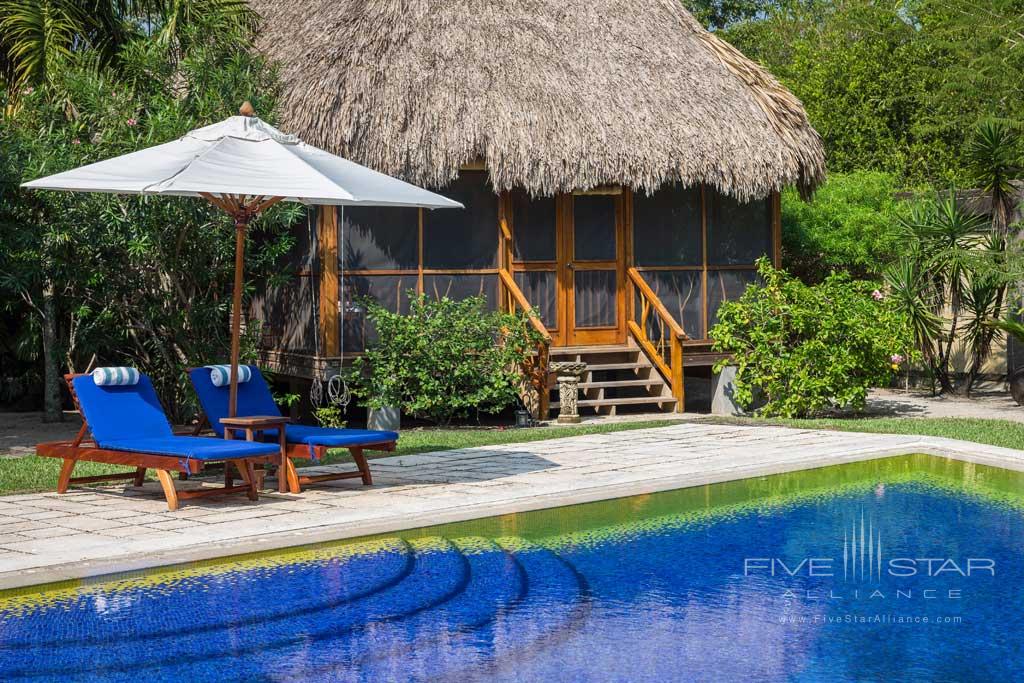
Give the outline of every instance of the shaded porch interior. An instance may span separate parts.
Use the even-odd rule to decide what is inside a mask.
[[[534,410],[544,418],[548,414],[545,366],[550,358],[584,360],[594,367],[613,366],[584,376],[580,409],[608,413],[633,410],[704,410],[710,402],[710,366],[721,357],[711,352],[708,334],[722,302],[738,297],[756,277],[755,261],[764,254],[780,265],[779,194],[743,203],[708,186],[666,185],[650,195],[615,186],[540,198],[521,191],[495,193],[484,170],[465,170],[448,186],[437,191],[466,205],[463,211],[433,211],[401,208],[317,207],[295,225],[290,278],[282,284],[262,285],[250,301],[248,318],[262,321],[261,362],[269,369],[293,378],[310,378],[330,364],[356,356],[377,338],[365,314],[364,298],[369,297],[393,311],[406,311],[410,293],[459,299],[482,294],[492,308],[534,308],[538,326],[550,340],[537,355]]]

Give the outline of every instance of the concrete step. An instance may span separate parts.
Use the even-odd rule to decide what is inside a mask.
[[[663,405],[675,402],[675,398],[668,396],[645,396],[643,397],[609,398],[601,399],[582,399],[577,402],[578,407],[586,407],[599,408],[623,405]],[[552,402],[550,406],[552,410],[557,410],[560,406],[560,402]]]

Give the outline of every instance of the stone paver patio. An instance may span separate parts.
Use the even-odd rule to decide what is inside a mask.
[[[349,480],[308,489],[300,495],[264,492],[257,503],[238,495],[186,505],[170,513],[155,482],[141,489],[117,487],[78,489],[63,495],[48,493],[0,497],[0,589],[375,533],[689,486],[904,453],[931,453],[1024,471],[1024,452],[939,438],[848,433],[775,428],[686,423],[664,427],[372,460],[376,485],[368,488]]]

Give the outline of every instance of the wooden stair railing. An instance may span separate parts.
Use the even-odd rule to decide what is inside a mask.
[[[540,336],[536,354],[524,363],[523,372],[529,385],[537,393],[535,410],[537,419],[546,419],[549,411],[549,393],[548,372],[550,349],[552,337],[507,269],[501,267],[498,272],[505,296],[503,302],[505,311],[512,313],[518,308],[527,313],[530,324]]]
[[[641,349],[669,385],[673,396],[677,403],[676,412],[683,412],[685,403],[683,360],[683,342],[689,339],[681,326],[672,316],[636,268],[630,267],[626,271],[639,299],[639,311],[634,307],[631,318],[627,322],[628,330]],[[651,313],[656,314],[652,320]]]

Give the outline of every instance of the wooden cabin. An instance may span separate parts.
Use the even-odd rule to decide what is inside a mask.
[[[606,413],[629,409],[681,410],[700,401],[692,387],[706,387],[714,361],[708,336],[722,301],[737,297],[756,276],[753,262],[762,255],[780,260],[779,190],[791,184],[809,193],[825,174],[823,148],[800,103],[761,68],[699,25],[676,0],[593,1],[449,0],[282,3],[256,1],[264,21],[260,46],[280,64],[283,83],[281,128],[340,155],[459,200],[467,209],[438,211],[394,208],[320,207],[297,227],[293,282],[253,297],[249,316],[263,320],[263,362],[289,377],[308,377],[375,342],[359,299],[368,296],[400,312],[410,291],[455,298],[483,294],[494,307],[538,310],[537,326],[549,341],[537,353],[535,410],[547,413],[546,363],[556,358],[587,361],[580,408]]]

